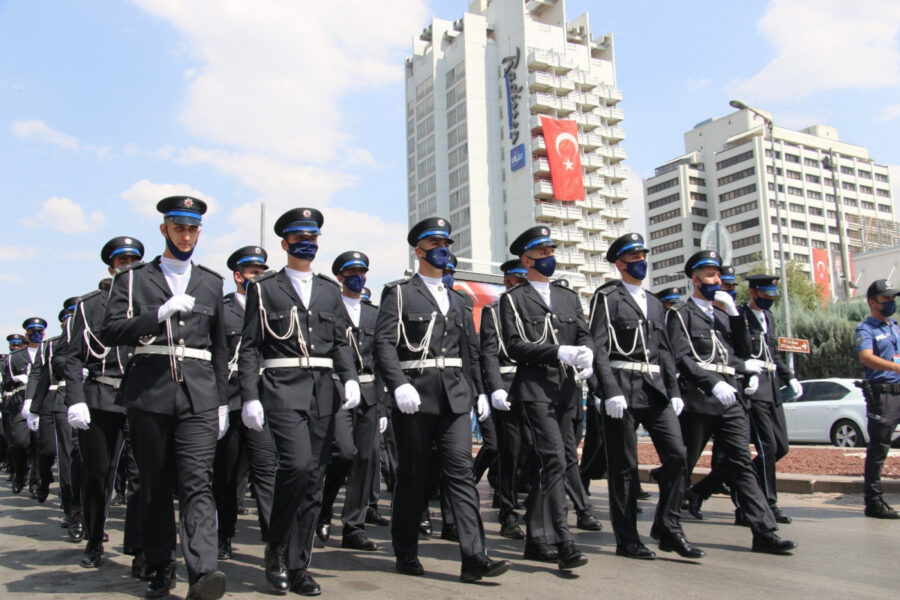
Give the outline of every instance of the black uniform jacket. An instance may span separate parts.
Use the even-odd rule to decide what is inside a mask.
[[[244,316],[244,309],[236,298],[236,294],[232,292],[226,295],[223,300],[224,306],[225,326],[229,360],[228,385],[229,411],[238,410],[242,407],[240,384],[238,373],[237,357],[242,335]]]
[[[782,405],[782,400],[777,381],[780,380],[782,384],[787,384],[794,376],[793,372],[784,360],[783,354],[777,351],[777,340],[776,327],[773,315],[769,310],[762,310],[766,323],[766,332],[763,332],[762,327],[749,305],[743,304],[738,309],[745,320],[749,338],[749,347],[736,347],[739,357],[745,360],[751,358],[767,361],[769,355],[776,366],[777,379],[773,376],[760,380],[760,389],[752,396],[753,400],[769,402],[774,401],[776,405]]]
[[[519,365],[509,394],[516,401],[553,402],[575,400],[559,398],[560,388],[575,376],[573,367],[562,367],[557,357],[559,345],[586,346],[594,350],[594,342],[588,330],[578,295],[571,289],[557,285],[550,285],[550,297],[552,309],[547,306],[536,289],[529,283],[524,283],[510,289],[501,295],[499,302],[502,339],[510,358]],[[549,314],[549,321],[546,339],[540,343],[533,343],[543,336]],[[519,332],[516,314],[520,320],[520,324],[527,339],[523,339]],[[559,343],[553,341],[554,332]]]
[[[48,343],[44,341],[37,347],[33,360],[26,346],[12,352],[8,357],[6,368],[3,373],[4,389],[15,392],[10,394],[7,398],[4,409],[13,413],[19,412],[26,397],[27,384],[15,379],[15,376],[24,375],[29,376],[31,372],[36,366],[40,368],[44,347]]]
[[[647,314],[646,318],[622,281],[608,283],[596,291],[591,302],[591,315],[590,330],[596,345],[594,369],[599,386],[599,396],[606,399],[619,395],[625,396],[630,408],[640,409],[667,402],[669,398],[679,396],[676,368],[666,329],[664,309],[661,301],[653,294],[646,292],[647,304]],[[651,373],[610,367],[610,361],[625,361],[660,366],[661,373]],[[610,326],[618,342],[618,349],[610,338]],[[657,393],[649,392],[649,387]]]
[[[319,274],[313,277],[309,307],[304,306],[285,269],[263,273],[249,284],[238,364],[242,398],[244,402],[256,399],[261,401],[265,409],[310,411],[319,416],[334,415],[342,400],[334,392],[332,372],[337,374],[341,382],[358,379],[346,335],[347,322],[338,283]],[[303,336],[310,357],[332,358],[334,368],[271,368],[259,373],[264,360],[303,357],[297,334]],[[299,332],[294,316],[299,320]],[[290,332],[286,339],[278,339]],[[269,327],[264,327],[263,318]]]
[[[341,300],[341,308],[346,325],[346,335],[351,354],[358,373],[362,375],[375,375],[375,360],[374,355],[375,329],[379,310],[369,302],[361,301],[359,325],[354,325],[345,304]],[[361,403],[367,406],[378,405],[378,416],[385,416],[383,387],[372,382],[368,384],[360,384],[361,394]],[[342,399],[343,395],[343,386],[338,382],[338,391]]]
[[[472,409],[474,385],[469,336],[474,327],[465,323],[473,320],[460,293],[448,292],[449,308],[446,315],[442,314],[436,300],[418,274],[407,279],[387,284],[383,291],[376,325],[374,354],[377,369],[390,393],[405,383],[410,383],[417,389],[421,402],[419,413],[436,415],[441,413],[442,398],[446,395],[451,411],[458,414]],[[399,327],[402,323],[409,345],[416,346],[421,343],[432,320],[434,324],[425,359],[446,358],[461,358],[463,368],[447,368],[401,369],[400,361],[414,361],[422,358],[422,351],[412,351],[408,347]],[[398,297],[403,308],[398,312]]]
[[[746,408],[749,404],[742,394],[742,387],[735,376],[704,369],[700,363],[709,359],[713,354],[714,336],[724,348],[725,354],[717,350],[711,364],[729,366],[736,369],[742,365],[735,354],[735,346],[747,345],[746,321],[740,316],[728,317],[722,310],[714,309],[714,317],[712,321],[696,302],[689,300],[677,309],[668,310],[666,315],[669,338],[679,373],[685,411],[718,416],[724,412],[724,407],[711,392],[713,388],[719,381],[725,381],[737,390],[738,401]]]
[[[501,389],[508,392],[514,377],[514,373],[501,373],[500,367],[516,367],[516,363],[507,354],[505,346],[501,348],[500,325],[500,319],[498,301],[495,301],[483,307],[481,315],[480,334],[481,365],[483,382],[488,394]]]
[[[64,382],[63,375],[67,349],[66,334],[48,339],[41,347],[40,365],[36,361],[30,373],[25,397],[33,400],[29,411],[37,415],[42,413],[59,412],[66,412],[66,406],[64,402],[66,385],[59,387],[60,382]],[[57,388],[51,390],[51,385]]]
[[[121,392],[126,406],[153,413],[172,414],[175,409],[176,389],[182,385],[187,389],[193,412],[198,413],[227,405],[227,345],[225,335],[222,276],[200,265],[192,264],[185,293],[195,298],[194,308],[189,314],[178,313],[170,318],[173,346],[209,351],[212,360],[185,357],[176,361],[176,370],[183,374],[183,384],[173,378],[169,355],[153,354],[135,354],[127,364]],[[166,322],[158,322],[158,310],[173,294],[160,267],[160,260],[157,256],[152,262],[132,265],[116,274],[111,287],[104,322],[99,336],[103,345],[112,346],[169,345]],[[134,313],[128,317],[129,306]]]

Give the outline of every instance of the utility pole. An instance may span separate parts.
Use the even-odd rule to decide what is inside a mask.
[[[825,169],[831,171],[832,177],[833,192],[836,210],[836,218],[841,256],[842,271],[841,273],[842,287],[845,301],[849,301],[850,297],[849,252],[846,237],[844,211],[842,199],[839,193],[838,179],[839,169],[833,149],[829,149],[829,155],[822,160],[822,164]],[[829,254],[832,252],[829,247]]]

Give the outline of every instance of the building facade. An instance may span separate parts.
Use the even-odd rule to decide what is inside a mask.
[[[747,110],[741,110],[721,118],[704,121],[685,134],[685,154],[657,167],[653,176],[644,180],[647,228],[650,248],[650,280],[653,291],[668,285],[684,285],[683,265],[689,256],[701,248],[701,233],[709,223],[724,229],[733,249],[730,263],[741,277],[760,261],[769,271],[780,272],[779,234],[787,260],[795,260],[814,278],[813,255],[826,256],[829,275],[843,273],[841,256],[899,244],[889,168],[874,162],[865,148],[840,141],[836,129],[818,124],[799,131],[774,127],[774,151],[762,119]],[[842,284],[837,276],[830,276],[830,297],[840,297]]]
[[[587,14],[568,22],[563,0],[476,0],[458,21],[434,19],[413,42],[413,55],[406,60],[406,95],[409,223],[438,214],[450,219],[455,235],[454,252],[465,270],[496,274],[498,265],[508,259],[509,242],[528,226],[546,224],[557,246],[557,272],[586,297],[612,275],[603,256],[611,241],[624,233],[627,219],[623,139],[621,93],[617,88],[612,35],[592,35]],[[540,116],[576,121],[586,198],[573,202],[555,201]]]

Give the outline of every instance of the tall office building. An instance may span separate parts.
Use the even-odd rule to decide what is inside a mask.
[[[413,42],[413,56],[406,59],[406,94],[409,223],[438,214],[450,218],[456,242],[454,248],[463,268],[483,273],[497,273],[497,266],[508,258],[509,241],[529,226],[545,223],[557,246],[558,272],[586,297],[612,274],[602,255],[612,240],[624,233],[628,212],[623,203],[626,198],[622,120],[621,93],[616,86],[612,35],[592,36],[587,13],[568,22],[563,0],[475,0],[458,21],[434,19]],[[585,193],[584,199],[568,203],[556,200],[551,182],[547,145],[542,134],[541,115],[576,122]]]
[[[824,282],[831,297],[841,297],[842,242],[848,255],[900,244],[900,230],[895,222],[889,168],[874,162],[865,148],[840,141],[836,129],[818,124],[799,131],[774,127],[774,153],[762,119],[747,110],[740,110],[722,118],[703,121],[685,134],[685,154],[659,166],[652,177],[644,179],[647,227],[651,249],[650,266],[651,289],[684,284],[683,266],[687,258],[701,248],[701,235],[707,224],[717,222],[730,238],[734,253],[730,261],[740,276],[760,261],[771,271],[780,271],[779,233],[787,260],[796,260],[817,281]],[[775,199],[780,203],[780,229]],[[843,240],[839,234],[841,223],[845,233]]]

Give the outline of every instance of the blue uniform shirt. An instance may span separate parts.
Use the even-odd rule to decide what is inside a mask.
[[[857,352],[868,349],[872,350],[875,355],[885,360],[893,361],[895,355],[900,355],[900,327],[893,318],[886,322],[869,317],[856,328],[855,337]],[[888,383],[900,383],[900,373],[892,371],[877,370],[864,366],[865,377],[869,382]]]

